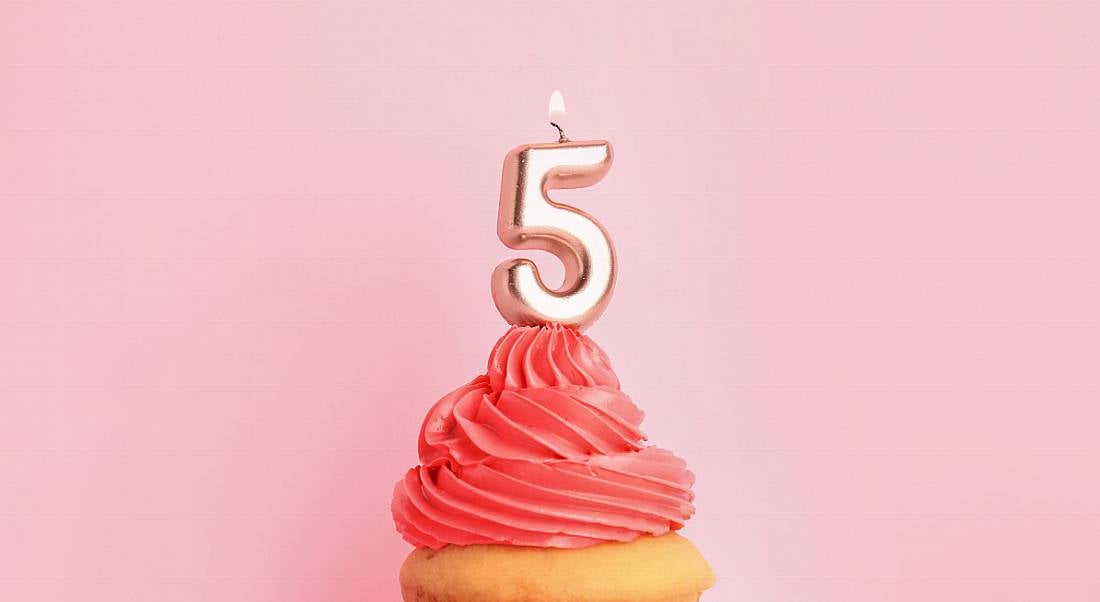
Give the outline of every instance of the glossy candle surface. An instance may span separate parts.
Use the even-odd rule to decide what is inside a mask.
[[[613,158],[612,146],[606,141],[565,142],[521,146],[508,153],[504,161],[498,217],[498,235],[503,243],[513,249],[549,251],[564,264],[564,281],[561,287],[551,290],[542,280],[534,263],[526,258],[501,263],[492,274],[492,295],[498,310],[509,323],[516,325],[559,323],[582,329],[592,324],[605,310],[611,298],[617,276],[615,251],[609,235],[600,223],[584,211],[550,199],[547,194],[552,190],[587,187],[599,182],[610,169]]]

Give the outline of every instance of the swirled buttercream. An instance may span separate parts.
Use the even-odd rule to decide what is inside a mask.
[[[683,461],[668,451],[646,445],[640,425],[644,414],[620,389],[606,355],[592,340],[567,327],[513,327],[500,339],[490,355],[487,373],[441,398],[424,419],[419,442],[420,465],[412,469],[397,483],[391,508],[398,531],[413,545],[437,549],[449,544],[465,545],[483,543],[564,548],[584,547],[606,541],[630,541],[645,533],[659,535],[680,527],[693,513],[691,486],[694,478]]]

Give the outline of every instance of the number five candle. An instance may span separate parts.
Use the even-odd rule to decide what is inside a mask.
[[[554,120],[555,114],[564,112],[564,103],[556,90],[551,99],[551,123],[560,131],[557,143],[522,145],[508,153],[504,161],[498,218],[498,235],[504,244],[512,249],[549,251],[564,264],[564,283],[555,290],[546,286],[533,262],[527,259],[516,259],[499,264],[492,275],[492,296],[501,315],[512,325],[531,325],[557,323],[583,329],[591,325],[603,312],[611,299],[617,273],[615,250],[605,229],[593,217],[578,209],[550,199],[547,194],[552,190],[588,187],[599,182],[610,169],[613,158],[612,146],[606,141],[570,141]]]

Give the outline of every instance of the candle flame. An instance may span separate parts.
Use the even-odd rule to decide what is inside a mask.
[[[551,122],[560,124],[565,115],[566,111],[565,104],[563,96],[559,90],[554,90],[549,100],[549,107],[548,111],[549,115],[549,119]]]

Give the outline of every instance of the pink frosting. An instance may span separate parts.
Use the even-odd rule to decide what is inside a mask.
[[[498,342],[490,355],[488,372],[440,399],[430,410],[421,429],[419,447],[421,465],[410,470],[395,488],[392,510],[398,531],[413,545],[437,549],[449,544],[465,545],[487,543],[576,549],[606,541],[629,541],[647,533],[657,535],[679,528],[693,513],[693,476],[683,461],[666,450],[647,446],[640,425],[644,414],[621,390],[606,355],[592,340],[569,328],[555,325],[543,327],[513,327]]]
[[[619,382],[611,367],[607,355],[589,338],[572,329],[558,325],[544,327],[512,327],[496,344],[490,355],[487,371],[490,384],[493,390],[537,388],[571,385],[591,387],[604,386],[619,389]]]

